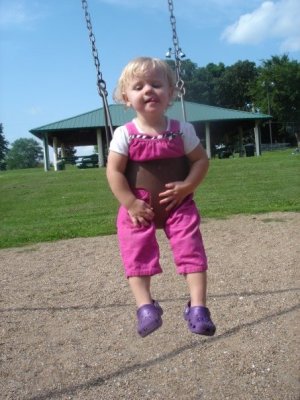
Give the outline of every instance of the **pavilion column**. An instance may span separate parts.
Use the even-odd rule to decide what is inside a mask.
[[[205,124],[205,128],[206,144],[206,149],[207,155],[210,160],[211,157],[211,145],[210,130],[210,126],[209,122],[206,122]]]
[[[255,122],[254,133],[255,141],[256,155],[259,156],[261,155],[261,134],[259,122],[257,119]]]
[[[58,151],[58,141],[57,137],[53,137],[53,156],[54,170],[57,171],[57,167]]]
[[[43,136],[43,145],[44,163],[44,169],[46,172],[50,170],[50,166],[49,149],[48,136],[47,131]]]
[[[98,155],[98,164],[99,168],[104,166],[104,153],[102,137],[101,130],[99,127],[97,130],[97,137]]]
[[[65,158],[66,154],[65,150],[65,146],[64,143],[61,143],[61,158]]]
[[[242,156],[243,154],[243,127],[241,126],[238,127],[239,139],[239,155]]]

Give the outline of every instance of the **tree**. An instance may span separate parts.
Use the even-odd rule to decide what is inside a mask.
[[[214,105],[216,100],[215,97],[215,83],[218,78],[222,75],[225,69],[225,65],[223,63],[219,63],[218,65],[211,63],[204,67],[199,68],[196,63],[192,62],[189,58],[188,60],[181,61],[181,79],[183,80],[185,89],[185,99],[188,101],[192,101],[205,104]],[[175,70],[175,64],[173,60],[166,60],[173,70]]]
[[[182,77],[185,83],[186,90],[186,94],[185,98],[189,101],[193,101],[205,104],[212,105],[217,105],[216,88],[216,84],[219,79],[223,74],[225,70],[225,66],[222,62],[218,64],[210,63],[205,67],[198,68],[196,64],[193,63],[189,60],[187,60],[182,63],[183,68],[183,72]]]
[[[190,60],[181,61],[181,75],[186,91],[185,100],[216,106],[245,110],[245,105],[252,105],[246,110],[256,110],[273,116],[272,123],[276,140],[291,142],[295,142],[296,134],[300,135],[300,63],[296,61],[291,61],[287,55],[273,56],[269,60],[264,60],[260,66],[248,60],[237,62],[230,66],[226,66],[222,63],[216,64],[210,63],[203,67],[199,67]],[[168,61],[171,65],[174,69],[174,61]],[[267,134],[267,129],[263,129],[263,134]]]
[[[280,57],[274,56],[269,60],[263,61],[262,67],[260,71],[260,75],[257,84],[257,99],[261,101],[265,111],[267,111],[266,96],[267,85],[272,83],[272,93],[270,93],[272,110],[275,114],[277,119],[283,121],[295,121],[299,122],[300,96],[300,63],[296,61],[290,61],[287,55]]]
[[[65,162],[70,164],[75,165],[76,161],[76,153],[77,151],[74,146],[70,145],[66,145],[64,148],[64,158]],[[59,153],[59,157],[60,159],[62,155],[60,151]]]
[[[36,140],[32,139],[21,138],[13,142],[11,148],[8,152],[6,160],[8,169],[20,169],[37,167],[43,156],[42,148]]]
[[[0,123],[0,170],[4,170],[6,169],[6,165],[5,158],[8,151],[8,141],[5,139],[3,131],[3,125],[4,124]]]
[[[247,60],[245,61],[239,61],[231,66],[227,67],[216,83],[216,94],[217,100],[216,104],[227,108],[238,109],[244,109],[246,103],[251,102],[251,96],[250,89],[254,82],[256,81],[258,73],[255,63]]]
[[[293,137],[295,133],[300,127],[300,63],[295,60],[291,61],[287,55],[280,56],[273,56],[268,60],[264,60],[259,70],[258,78],[252,90],[253,97],[256,105],[261,108],[262,112],[269,113],[273,116],[272,124],[280,137],[287,134]]]

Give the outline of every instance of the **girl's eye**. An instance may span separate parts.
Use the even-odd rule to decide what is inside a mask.
[[[161,86],[161,84],[159,83],[154,83],[151,85],[155,88],[160,88]]]

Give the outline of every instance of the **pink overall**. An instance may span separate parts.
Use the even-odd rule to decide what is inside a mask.
[[[163,229],[169,241],[178,273],[185,274],[207,270],[207,260],[200,230],[200,215],[193,200],[193,196],[189,194],[182,204],[171,211]],[[148,227],[134,227],[125,207],[121,206],[117,218],[117,227],[119,244],[126,275],[126,277],[139,276],[151,276],[162,272],[159,260],[159,247],[156,238],[156,228],[153,222]],[[149,136],[139,133],[134,123],[126,124],[130,139],[128,157],[135,161],[141,161],[179,157],[184,155],[184,147],[181,133],[179,133],[179,121],[171,120],[170,132],[166,132],[156,137]],[[137,197],[146,201],[150,202],[150,195],[147,190],[139,189],[134,190]]]

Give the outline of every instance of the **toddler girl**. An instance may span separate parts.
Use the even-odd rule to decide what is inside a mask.
[[[192,124],[169,119],[164,114],[175,94],[175,84],[173,72],[167,63],[156,58],[141,57],[131,61],[124,69],[119,79],[117,88],[114,96],[115,100],[135,109],[136,116],[131,122],[116,129],[110,145],[107,167],[107,178],[112,191],[120,204],[117,220],[117,231],[121,254],[126,274],[137,305],[138,332],[143,338],[162,326],[163,310],[157,301],[153,300],[150,288],[151,277],[162,272],[159,261],[159,249],[155,234],[157,229],[162,227],[170,243],[178,273],[185,277],[190,293],[190,299],[184,311],[184,317],[191,332],[210,336],[214,335],[216,328],[210,317],[210,312],[206,306],[207,262],[200,229],[200,216],[193,199],[193,192],[202,181],[207,173],[209,162],[205,151],[201,145]]]

